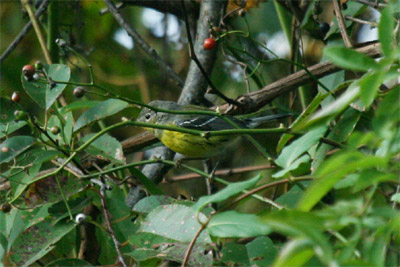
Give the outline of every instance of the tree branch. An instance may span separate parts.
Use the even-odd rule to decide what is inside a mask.
[[[8,57],[23,39],[28,32],[29,32],[32,27],[32,21],[30,20],[24,27],[18,35],[3,53],[0,58],[0,64]],[[49,1],[50,0],[44,0],[41,4],[37,11],[35,13],[35,18],[38,19],[44,12],[47,8]]]

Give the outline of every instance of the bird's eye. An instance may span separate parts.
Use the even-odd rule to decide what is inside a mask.
[[[146,113],[148,114],[144,114],[146,115],[144,116],[146,120],[150,120],[151,116],[151,113]]]

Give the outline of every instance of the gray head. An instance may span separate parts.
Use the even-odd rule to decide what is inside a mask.
[[[159,119],[166,113],[158,112],[158,113],[155,111],[145,107],[142,110],[138,117],[137,121],[152,123],[157,123],[156,116],[157,113]],[[157,108],[169,110],[181,110],[182,108],[180,105],[175,102],[170,101],[166,101],[156,100],[151,102],[147,105]]]

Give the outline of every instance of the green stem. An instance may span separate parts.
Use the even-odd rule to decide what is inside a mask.
[[[285,34],[287,38],[287,40],[290,40],[291,38],[291,15],[277,0],[273,0],[274,4],[280,23],[281,27]]]
[[[62,187],[58,177],[56,175],[55,178],[60,191],[61,195],[66,207],[71,220],[72,222],[73,220],[73,216],[70,208],[64,193],[64,191]]]

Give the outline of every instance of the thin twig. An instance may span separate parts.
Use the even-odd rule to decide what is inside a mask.
[[[254,194],[269,188],[274,187],[281,184],[292,183],[290,182],[297,181],[295,182],[309,180],[314,179],[311,177],[298,177],[294,179],[284,179],[274,182],[263,185],[253,189],[238,197],[231,202],[230,202],[228,206],[224,207],[224,209],[228,208],[248,197]]]
[[[185,6],[184,0],[181,0],[182,9],[184,10],[184,16],[187,35],[188,39],[189,47],[189,53],[191,58],[197,65],[208,84],[211,88],[212,89],[209,93],[215,94],[221,98],[228,103],[233,105],[240,106],[241,104],[227,97],[218,90],[214,85],[209,77],[207,73],[204,69],[201,63],[197,57],[194,48],[189,26],[189,23]]]
[[[21,0],[21,2],[23,6],[27,11],[30,18],[40,44],[47,63],[52,65],[52,61],[49,52],[48,52],[44,38],[38,22],[36,18],[32,8],[29,3],[29,0]]]
[[[183,88],[183,81],[175,72],[175,71],[162,60],[154,49],[134,30],[125,20],[121,15],[111,0],[103,0],[107,6],[109,11],[122,28],[124,28],[130,36],[134,39],[135,43],[139,45],[146,54],[153,59],[158,66],[166,73],[166,76],[175,82],[178,87]]]
[[[116,237],[115,233],[112,227],[111,221],[111,217],[107,207],[107,205],[105,197],[105,190],[106,190],[104,186],[100,186],[100,194],[102,207],[104,214],[105,219],[107,226],[108,232],[109,232],[111,236],[116,250],[118,255],[118,260],[121,265],[125,267],[127,267],[127,265],[124,260],[122,254],[120,250],[120,244]]]
[[[363,20],[347,15],[346,14],[344,18],[348,20],[362,24],[367,24],[373,27],[377,27],[378,25],[378,23],[369,21]]]
[[[228,169],[216,170],[215,175],[220,176],[228,176],[249,172],[263,170],[274,168],[276,168],[273,164],[268,164],[266,165],[250,166],[234,168]],[[201,175],[194,173],[188,173],[190,174],[186,174],[172,177],[165,180],[164,183],[171,182],[176,182],[192,179],[203,177]]]
[[[23,28],[17,36],[3,53],[0,58],[0,64],[8,57],[23,39],[25,37],[32,27],[32,21],[30,20]],[[49,0],[44,0],[38,9],[35,14],[35,18],[38,19],[44,12],[46,10],[49,3]]]
[[[198,231],[191,241],[188,247],[188,248],[185,253],[183,261],[181,266],[184,267],[186,266],[189,260],[190,255],[197,240],[201,233],[205,228],[206,227],[208,222],[206,224],[202,224]]]
[[[381,3],[372,2],[367,0],[352,0],[354,1],[362,4],[367,5],[374,8],[383,8],[387,6],[387,4]]]
[[[336,16],[338,22],[338,26],[344,42],[346,46],[350,48],[353,47],[352,43],[347,33],[346,26],[341,9],[340,5],[338,1],[339,0],[332,0]]]

